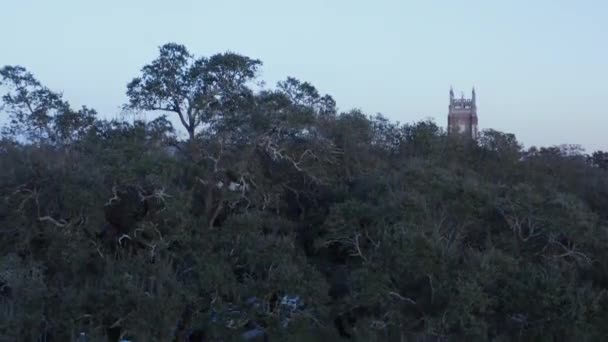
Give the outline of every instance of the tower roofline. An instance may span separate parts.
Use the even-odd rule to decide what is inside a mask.
[[[453,86],[450,86],[449,91],[450,96],[454,96],[455,93],[454,88]],[[471,95],[474,96],[475,96],[476,92],[476,88],[474,85],[471,89]],[[461,90],[461,94],[464,94],[463,90],[462,92]]]

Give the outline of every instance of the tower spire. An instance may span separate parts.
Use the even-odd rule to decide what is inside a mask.
[[[476,104],[476,93],[475,88],[473,85],[472,92],[472,100],[473,104]]]

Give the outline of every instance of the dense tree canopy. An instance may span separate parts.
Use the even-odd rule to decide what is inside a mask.
[[[0,68],[1,114],[9,118],[0,143],[0,335],[8,341],[208,341],[252,341],[263,336],[269,341],[511,341],[596,341],[607,335],[608,303],[608,152],[597,151],[589,155],[576,146],[555,146],[525,149],[513,134],[487,129],[476,142],[448,135],[432,121],[401,124],[356,110],[339,113],[331,96],[320,94],[312,84],[289,77],[273,89],[253,90],[261,61],[230,52],[195,59],[184,46],[172,43],[161,46],[159,57],[141,69],[141,75],[127,85],[128,108],[162,114],[154,119],[132,122],[102,119],[90,108],[73,109],[60,93],[48,89],[21,65]],[[175,115],[188,134],[187,141],[179,140],[171,119]]]

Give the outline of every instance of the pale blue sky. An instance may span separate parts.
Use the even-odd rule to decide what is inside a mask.
[[[311,82],[321,91],[333,95],[342,111],[358,106],[369,114],[382,113],[394,120],[411,122],[431,117],[443,127],[446,123],[449,87],[468,93],[473,85],[477,88],[480,127],[515,133],[525,145],[581,144],[589,151],[608,148],[608,1],[603,0],[419,1],[376,0],[372,1],[315,0],[297,1],[278,0],[202,1],[118,0],[91,1],[77,0],[2,0],[0,7],[0,65],[17,64],[25,66],[50,88],[63,91],[66,99],[75,105],[85,104],[95,108],[105,117],[118,116],[119,106],[125,102],[125,87],[143,65],[155,58],[158,46],[167,42],[183,43],[198,57],[230,49],[264,61],[261,77],[270,85],[290,75]]]

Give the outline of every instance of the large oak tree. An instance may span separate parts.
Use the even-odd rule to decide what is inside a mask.
[[[208,58],[204,57],[195,58],[182,44],[168,43],[159,48],[159,56],[141,69],[141,75],[133,79],[127,86],[127,93],[129,100],[127,107],[137,110],[150,111],[159,111],[175,113],[186,130],[190,140],[194,139],[198,129],[203,127],[213,129],[219,119],[238,99],[251,93],[247,83],[255,79],[258,69],[262,65],[261,61],[231,52],[219,53]]]

